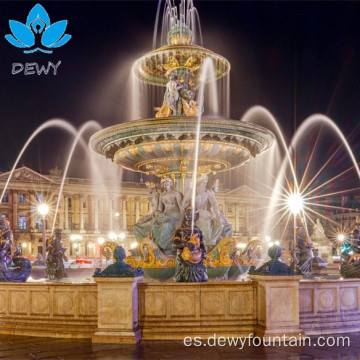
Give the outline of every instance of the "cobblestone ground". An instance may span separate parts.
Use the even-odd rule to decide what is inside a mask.
[[[202,359],[211,360],[244,359],[286,359],[291,360],[330,359],[360,359],[360,332],[347,335],[335,335],[339,336],[350,336],[350,346],[319,347],[316,343],[318,338],[312,337],[313,346],[298,346],[294,347],[286,346],[251,346],[245,345],[241,351],[239,347],[217,346],[185,347],[182,342],[144,341],[137,345],[93,345],[90,340],[58,339],[17,336],[0,335],[0,359],[86,359],[113,359],[156,360],[167,359],[198,360]]]

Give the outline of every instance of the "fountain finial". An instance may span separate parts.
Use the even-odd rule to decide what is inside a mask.
[[[179,21],[177,21],[168,33],[167,38],[169,46],[170,45],[188,45],[192,43],[192,32],[189,27],[185,24]]]

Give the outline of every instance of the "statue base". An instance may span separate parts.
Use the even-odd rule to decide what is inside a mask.
[[[125,278],[109,278],[95,277],[94,279],[97,284],[98,294],[98,326],[92,338],[92,343],[117,343],[136,344],[140,342],[141,338],[140,332],[138,326],[138,283],[142,281],[143,277]]]
[[[267,341],[273,341],[275,337],[279,337],[282,342],[292,341],[300,338],[305,335],[300,326],[299,317],[299,281],[304,277],[297,275],[250,275],[250,278],[257,282],[257,302],[258,324],[256,328],[256,335]]]

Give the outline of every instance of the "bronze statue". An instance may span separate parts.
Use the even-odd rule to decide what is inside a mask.
[[[301,225],[297,232],[296,239],[297,240],[296,247],[292,252],[292,258],[293,256],[292,264],[293,268],[297,270],[300,273],[306,275],[311,275],[312,271],[312,251],[313,245],[310,238],[307,234],[305,229],[303,225]]]
[[[65,272],[64,264],[64,260],[67,261],[65,254],[66,249],[62,248],[61,233],[62,233],[61,229],[55,229],[55,238],[51,238],[47,240],[46,251],[47,249],[46,270],[46,277],[50,280],[59,280],[67,276]]]
[[[115,262],[102,271],[99,267],[95,270],[94,277],[135,277],[143,275],[143,270],[140,268],[134,268],[130,265],[124,262],[124,260],[126,257],[126,252],[122,246],[117,246],[114,250],[113,256],[115,260]]]
[[[13,237],[12,233],[10,229],[10,222],[6,219],[0,217],[0,282],[26,282],[26,281],[30,275],[32,269],[30,261],[28,259],[21,257],[21,246],[17,245],[16,250],[11,258],[11,250],[13,241]]]
[[[174,238],[174,247],[176,250],[175,277],[177,282],[206,282],[208,279],[206,266],[204,260],[207,259],[206,249],[202,232],[194,223],[192,227],[193,209],[188,208],[185,213],[182,226],[176,230]],[[196,211],[194,215],[195,224],[199,217],[199,213]]]
[[[271,260],[265,263],[261,266],[255,270],[255,266],[251,266],[249,270],[249,274],[266,275],[293,275],[294,273],[292,268],[286,264],[281,262],[279,259],[282,253],[281,247],[274,245],[268,249],[268,254]]]

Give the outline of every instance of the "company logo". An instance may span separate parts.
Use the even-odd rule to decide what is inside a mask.
[[[14,46],[20,48],[25,48],[24,53],[33,53],[37,51],[50,54],[54,51],[50,49],[61,47],[66,44],[71,38],[70,34],[64,34],[67,26],[68,21],[64,20],[56,22],[51,25],[49,16],[45,9],[39,3],[32,8],[27,18],[26,24],[13,20],[9,20],[9,24],[12,34],[7,34],[5,37],[8,42]]]

